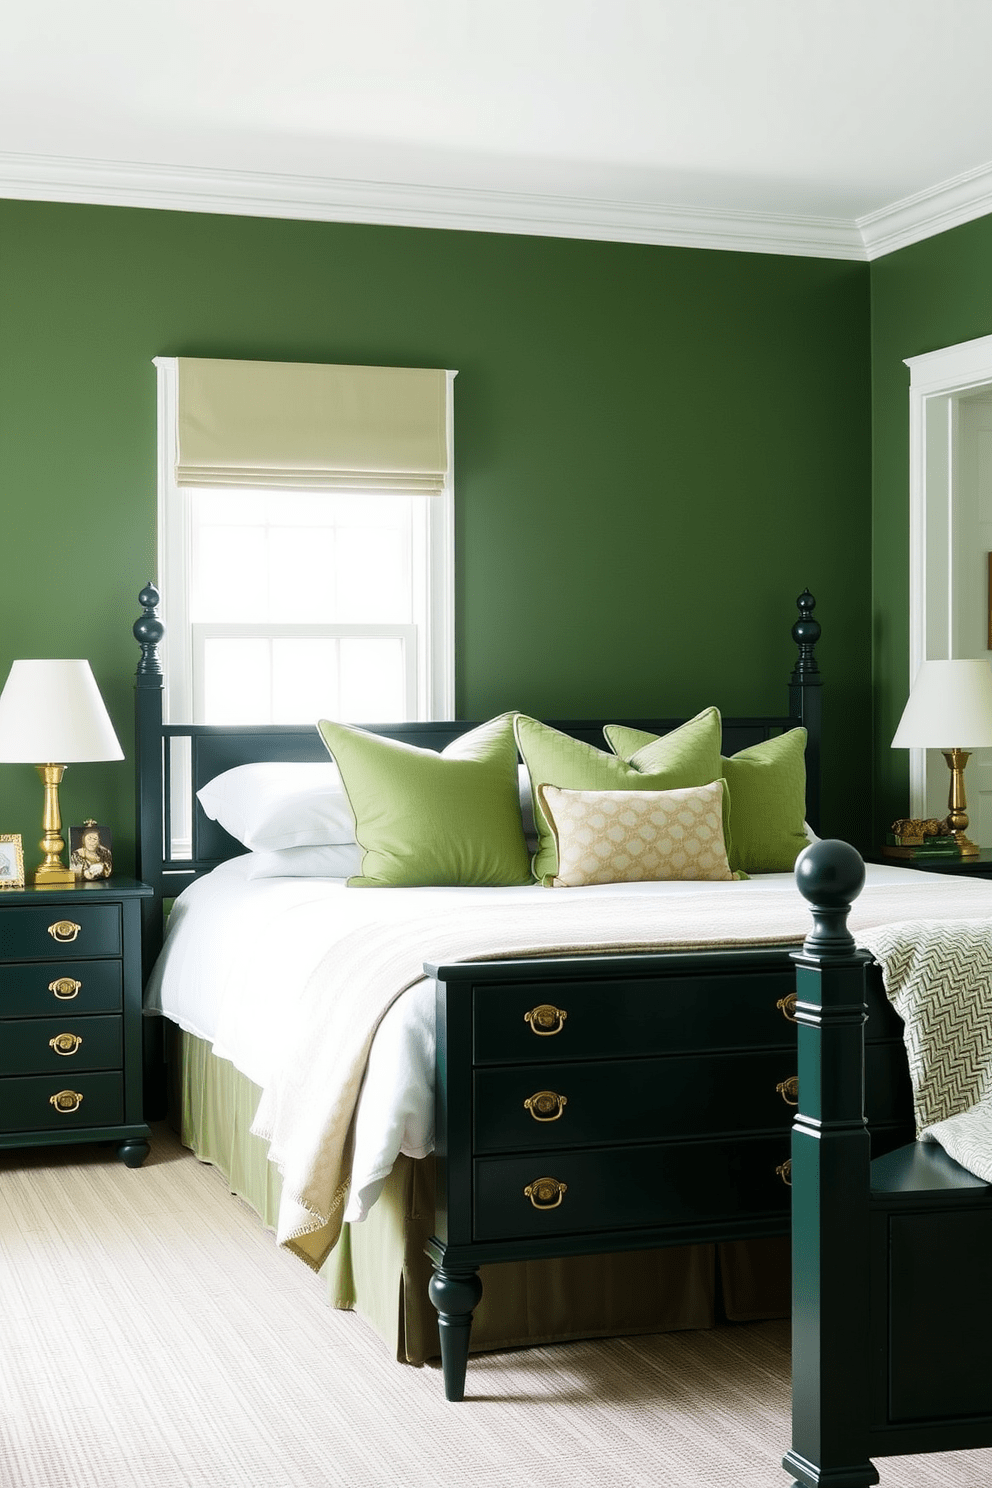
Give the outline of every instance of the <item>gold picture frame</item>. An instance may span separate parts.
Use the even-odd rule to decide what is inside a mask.
[[[0,834],[0,891],[10,889],[23,889],[25,885],[22,839],[21,834]]]

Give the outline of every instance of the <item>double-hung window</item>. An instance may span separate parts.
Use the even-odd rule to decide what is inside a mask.
[[[157,358],[159,383],[160,579],[165,623],[166,717],[171,721],[246,724],[305,724],[322,716],[358,723],[453,717],[453,583],[452,372],[430,370]]]

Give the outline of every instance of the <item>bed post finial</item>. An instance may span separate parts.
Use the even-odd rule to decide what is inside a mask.
[[[138,599],[143,608],[143,613],[132,627],[133,635],[141,647],[141,654],[136,673],[136,686],[161,688],[163,672],[156,648],[165,634],[165,627],[157,612],[160,595],[153,582],[149,581],[139,594]]]
[[[791,634],[799,650],[791,680],[793,684],[804,682],[809,685],[813,675],[819,672],[814,648],[821,635],[821,625],[812,617],[816,602],[814,597],[807,588],[796,600],[800,618],[793,624]]]
[[[855,950],[855,942],[847,926],[847,918],[853,902],[861,892],[865,881],[865,866],[857,850],[846,842],[836,839],[826,839],[813,844],[804,850],[795,861],[795,877],[798,890],[810,904],[814,925],[805,940],[803,949],[808,955],[845,953]]]

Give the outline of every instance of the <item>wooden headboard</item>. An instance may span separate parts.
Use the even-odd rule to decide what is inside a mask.
[[[160,595],[151,582],[138,595],[143,611],[132,631],[142,650],[136,673],[135,710],[137,809],[137,874],[155,889],[155,900],[147,901],[146,952],[153,958],[161,944],[161,900],[174,897],[189,882],[246,849],[203,813],[195,793],[219,773],[235,766],[258,761],[327,761],[328,756],[315,726],[242,726],[163,723],[163,672],[157,649],[165,630],[157,611]],[[788,686],[788,712],[782,716],[723,719],[723,752],[728,755],[796,726],[807,728],[807,819],[815,830],[819,828],[821,680],[814,652],[821,625],[811,616],[816,602],[807,589],[798,599],[799,616],[790,630],[799,651]],[[469,720],[366,725],[369,731],[426,748],[441,749],[477,724]],[[660,735],[686,721],[681,718],[630,719],[613,716],[604,720],[549,720],[554,728],[604,749],[603,722],[621,723]],[[182,813],[189,824],[189,850],[181,856],[174,855],[172,814],[179,788]]]

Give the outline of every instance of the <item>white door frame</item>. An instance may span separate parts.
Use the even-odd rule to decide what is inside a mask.
[[[910,565],[909,686],[924,659],[950,659],[954,655],[955,573],[954,564],[958,474],[958,406],[961,396],[992,385],[992,336],[986,336],[904,360],[910,371]],[[927,751],[910,750],[910,810],[913,817],[927,814]]]

